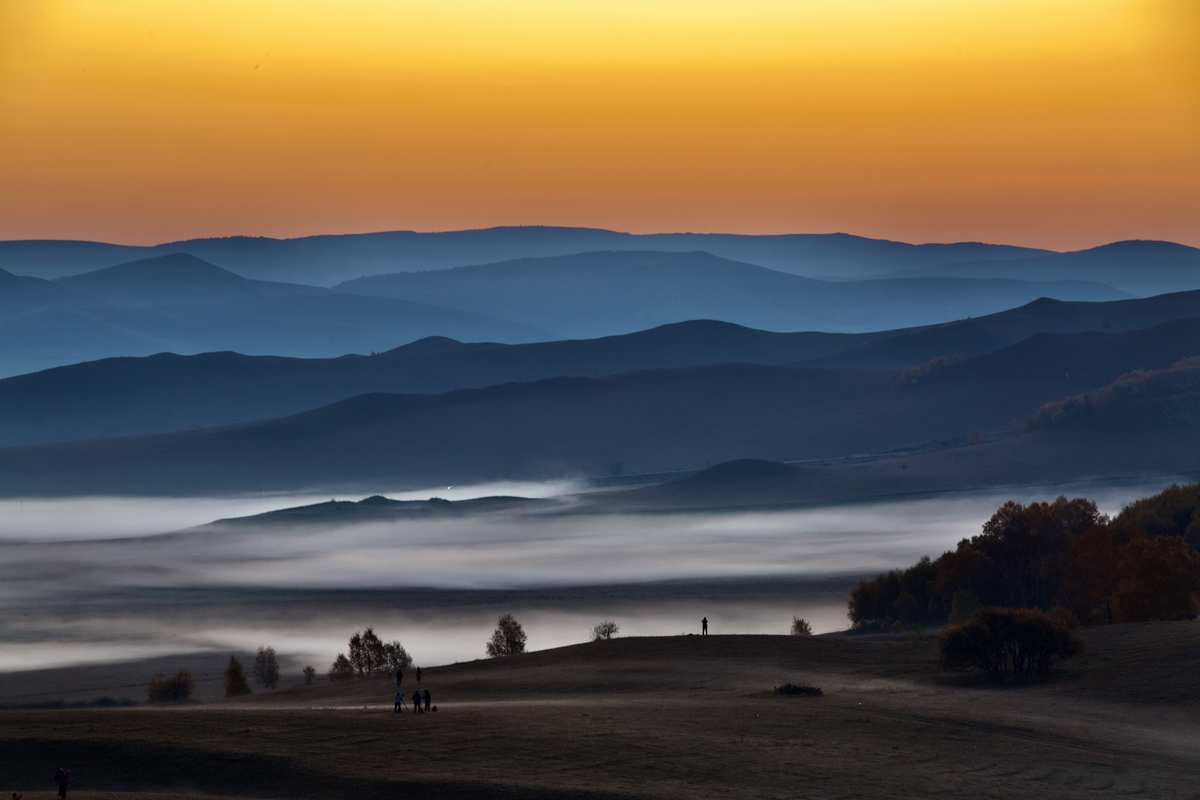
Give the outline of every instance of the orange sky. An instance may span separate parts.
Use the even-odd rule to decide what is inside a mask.
[[[406,228],[441,229],[529,223],[603,226],[627,230],[844,231],[916,241],[981,239],[1069,248],[1135,236],[1200,243],[1200,0],[454,0],[0,0],[0,238],[85,238],[137,242],[236,233],[279,235]]]

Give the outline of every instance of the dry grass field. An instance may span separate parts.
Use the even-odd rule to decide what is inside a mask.
[[[27,800],[53,796],[52,771],[60,763],[74,772],[73,798],[209,798],[214,797],[311,798],[991,798],[1200,797],[1200,624],[1184,622],[1107,627],[1083,631],[1087,651],[1044,686],[999,688],[937,673],[935,639],[925,635],[727,636],[618,639],[539,652],[506,660],[471,662],[426,670],[424,681],[440,710],[433,715],[391,714],[391,682],[383,678],[284,690],[230,704],[82,711],[15,711],[0,713],[0,797],[19,790]],[[786,681],[819,685],[823,697],[780,697],[771,688]]]

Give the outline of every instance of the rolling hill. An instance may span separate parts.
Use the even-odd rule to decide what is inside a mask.
[[[1196,322],[1177,316],[1200,313],[1200,293],[1105,303],[1038,302],[990,316],[930,327],[867,334],[773,333],[712,321],[691,321],[620,336],[523,344],[464,343],[444,338],[428,338],[375,355],[309,359],[243,355],[231,352],[104,359],[0,380],[0,446],[153,433],[240,423],[292,414],[366,393],[425,394],[566,376],[601,377],[631,371],[739,363],[781,366],[807,364],[829,368],[911,369],[935,359],[967,361],[929,376],[974,375],[985,382],[1000,374],[1017,383],[1033,377],[1063,395],[1102,385],[1124,370],[1160,367],[1197,352]],[[1123,336],[1122,332],[1147,327],[1137,335]]]
[[[1195,351],[1200,342],[1200,322],[1190,320],[1127,333],[1043,334],[977,358],[903,371],[744,364],[720,364],[627,372],[605,377],[560,377],[435,394],[365,394],[292,416],[225,427],[147,436],[0,449],[0,490],[7,494],[105,492],[159,493],[349,487],[360,488],[498,479],[666,472],[739,458],[827,460],[900,449],[927,450],[981,440],[988,434],[1019,431],[1042,404],[1100,387],[1120,373],[1158,364]],[[1092,465],[1085,459],[1074,467],[1085,471]]]
[[[178,252],[191,254],[251,278],[328,285],[363,275],[454,267],[530,257],[555,256],[601,250],[705,251],[791,273],[842,278],[860,278],[962,262],[1029,257],[1049,251],[980,243],[912,244],[840,234],[751,235],[672,233],[640,235],[600,229],[530,226],[439,232],[400,231],[277,239],[261,237],[232,237],[187,240],[146,247],[65,241],[0,241],[0,267],[15,273],[55,279],[146,257]]]
[[[973,261],[922,268],[918,274],[1019,279],[1026,280],[1088,280],[1106,283],[1142,296],[1200,288],[1200,249],[1170,242],[1141,240],[1116,242],[1085,250],[1061,253],[1043,253],[1014,259]]]
[[[546,337],[538,330],[485,315],[435,307],[394,298],[372,298],[334,292],[323,288],[249,280],[183,253],[127,263],[51,282],[2,274],[0,282],[0,333],[23,346],[0,351],[0,374],[11,374],[116,355],[146,355],[169,350],[188,353],[227,349],[298,356],[328,356],[385,349],[400,342],[422,338],[435,331],[464,338],[527,341]]]
[[[444,270],[391,274],[353,280],[336,286],[341,291],[372,296],[396,297],[476,313],[502,313],[506,318],[568,337],[599,336],[685,320],[711,318],[769,330],[814,330],[857,332],[921,325],[997,312],[1047,295],[1070,300],[1110,300],[1125,296],[1108,287],[1090,283],[1032,283],[1002,280],[921,279],[830,282],[798,277],[701,252],[608,252],[519,260]]]

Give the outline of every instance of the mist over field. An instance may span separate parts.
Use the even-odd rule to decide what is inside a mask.
[[[314,501],[312,497],[259,497],[179,499],[97,498],[0,502],[0,669],[6,671],[194,652],[233,652],[271,643],[295,669],[307,662],[324,671],[351,631],[372,625],[387,639],[400,638],[421,664],[477,659],[497,615],[512,610],[527,628],[531,650],[582,641],[601,618],[616,619],[623,635],[676,634],[695,630],[700,616],[709,616],[714,633],[785,633],[793,615],[806,616],[818,633],[845,628],[845,592],[859,576],[908,564],[925,554],[936,555],[979,529],[1000,503],[1011,498],[1026,502],[1064,494],[1092,496],[1109,514],[1163,484],[1035,488],[882,503],[786,510],[714,513],[586,514],[568,511],[502,512],[474,517],[303,527],[220,525],[161,536],[212,519]],[[558,483],[441,488],[437,494],[460,499],[501,492],[550,497],[575,486]]]

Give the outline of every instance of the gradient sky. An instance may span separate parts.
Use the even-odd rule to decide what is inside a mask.
[[[627,230],[844,231],[916,241],[983,239],[1066,248],[1125,238],[1166,238],[1200,245],[1200,0],[416,0],[0,0],[0,238],[85,238],[137,242],[238,233],[281,235],[406,228],[441,229],[529,223],[603,226]]]

